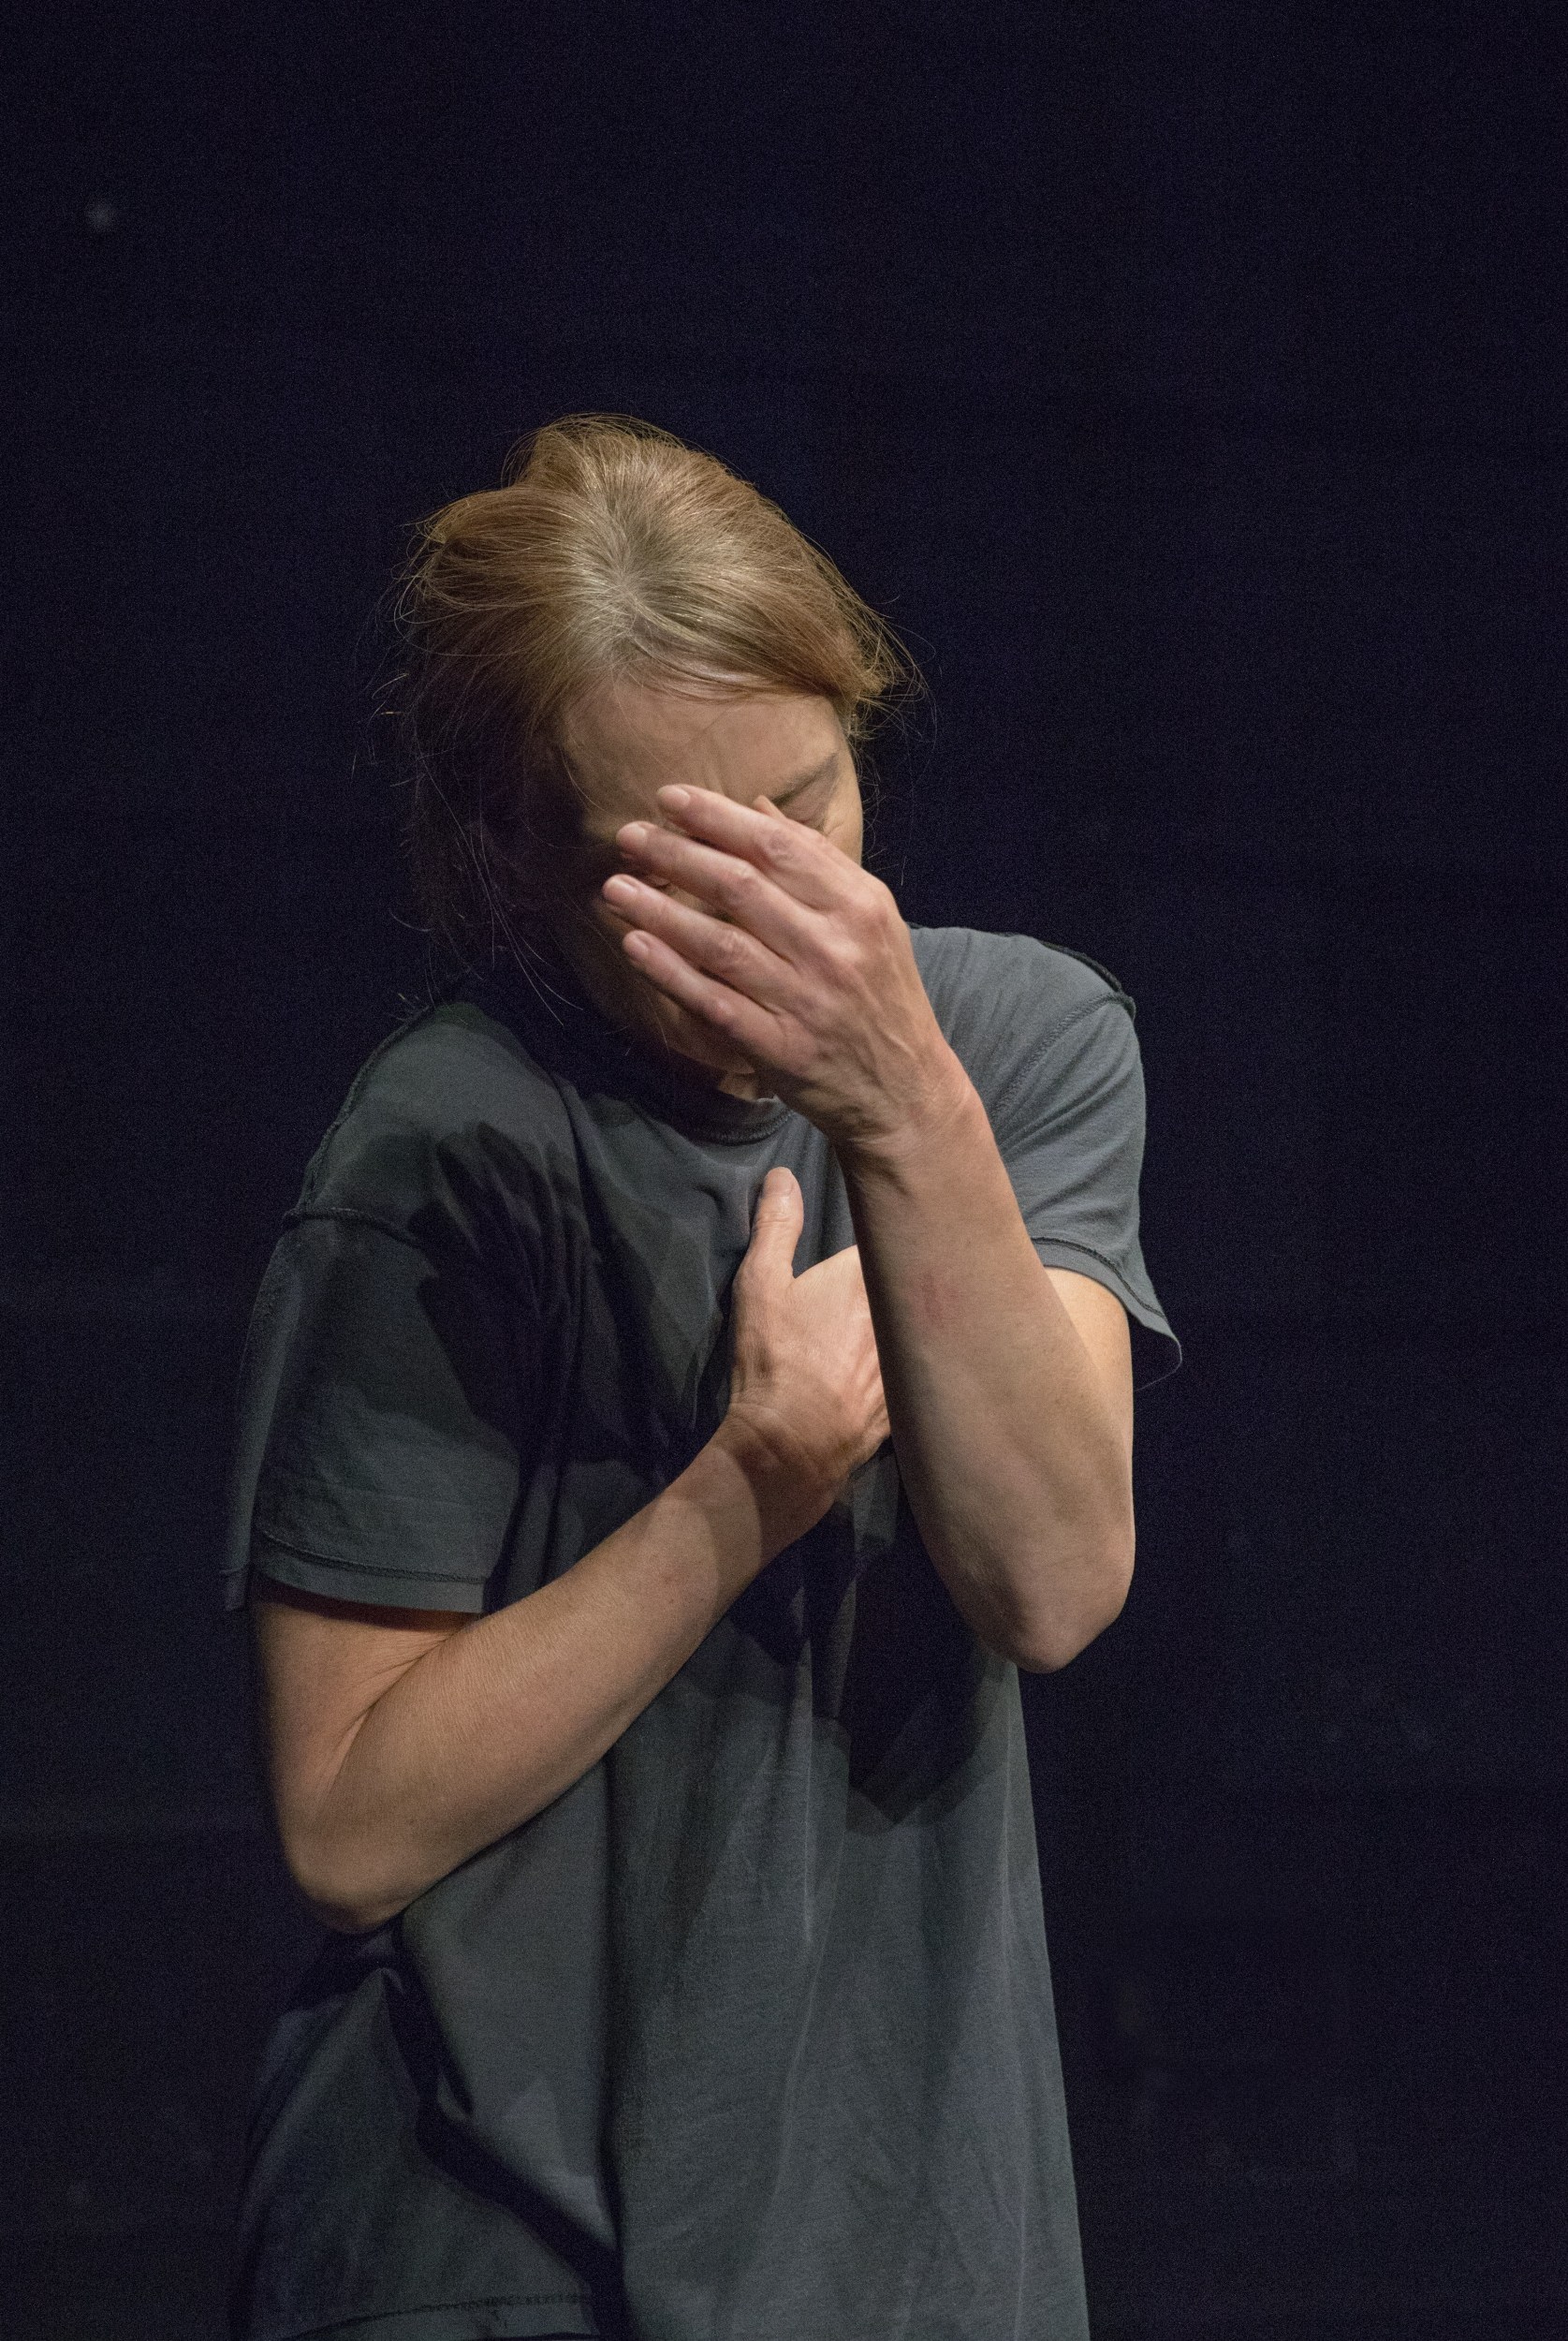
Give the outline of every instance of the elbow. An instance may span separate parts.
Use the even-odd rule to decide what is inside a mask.
[[[384,1817],[344,1809],[341,1763],[327,1790],[309,1794],[297,1783],[289,1794],[274,1780],[271,1810],[276,1845],[296,1892],[314,1921],[333,1933],[355,1936],[376,1931],[405,1908],[424,1888],[407,1846]]]
[[[385,1897],[380,1902],[358,1898],[319,1885],[308,1886],[297,1873],[292,1873],[297,1891],[313,1919],[325,1929],[344,1935],[359,1935],[375,1931],[395,1917],[407,1904]]]
[[[299,1892],[312,1918],[321,1926],[334,1933],[350,1936],[374,1932],[398,1914],[394,1907],[378,1907],[353,1904],[342,1899],[310,1892],[300,1885]]]
[[[1123,1546],[1099,1557],[1093,1568],[1080,1576],[1074,1597],[1042,1606],[1006,1636],[1006,1647],[1000,1652],[1025,1672],[1047,1673],[1062,1670],[1121,1616],[1130,1591],[1134,1566],[1131,1539]]]
[[[284,1861],[297,1892],[314,1921],[330,1931],[345,1935],[371,1933],[396,1916],[414,1896],[405,1894],[401,1900],[350,1871],[349,1866],[329,1857],[325,1848],[315,1842],[305,1844],[284,1836],[281,1846]]]

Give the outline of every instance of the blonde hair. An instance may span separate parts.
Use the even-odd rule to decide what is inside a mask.
[[[899,640],[774,503],[716,459],[635,418],[586,414],[564,417],[533,433],[508,457],[501,486],[458,498],[420,523],[393,612],[406,657],[394,689],[408,793],[403,836],[418,911],[432,937],[462,959],[531,953],[542,905],[559,887],[560,858],[576,833],[568,790],[563,788],[562,729],[578,696],[602,681],[623,678],[693,691],[720,687],[821,695],[834,706],[853,753],[883,709],[920,681]]]

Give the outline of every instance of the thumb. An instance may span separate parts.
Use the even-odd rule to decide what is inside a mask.
[[[755,1261],[776,1265],[792,1274],[794,1254],[803,1222],[803,1198],[798,1180],[787,1167],[776,1164],[766,1175],[756,1200],[749,1257]]]

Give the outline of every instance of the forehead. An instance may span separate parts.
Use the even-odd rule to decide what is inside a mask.
[[[783,802],[815,789],[829,790],[853,770],[846,742],[831,702],[814,696],[755,691],[681,692],[622,682],[584,697],[564,726],[563,745],[582,808],[583,827],[592,834],[608,836],[625,820],[657,815],[656,790],[673,781],[715,789],[743,803],[763,793]]]

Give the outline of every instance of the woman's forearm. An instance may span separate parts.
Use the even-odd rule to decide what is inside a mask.
[[[1130,1463],[1094,1365],[1027,1231],[983,1103],[955,1055],[948,1083],[896,1137],[874,1149],[839,1150],[876,1337],[895,1452],[909,1502],[931,1558],[962,1613],[987,1645],[1035,1671],[1063,1664],[1114,1616],[1125,1593],[1133,1539]]]
[[[310,1829],[286,1848],[297,1881],[322,1922],[343,1932],[378,1926],[464,1861],[523,1823],[586,1773],[668,1682],[763,1566],[818,1519],[832,1495],[792,1461],[785,1465],[733,1419],[725,1421],[685,1470],[655,1498],[563,1574],[526,1597],[447,1633],[367,1709],[313,1815]]]

